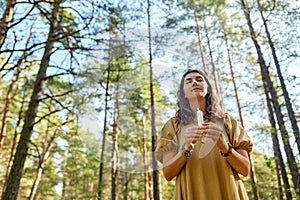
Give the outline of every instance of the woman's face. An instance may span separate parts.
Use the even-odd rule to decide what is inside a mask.
[[[198,94],[199,97],[201,97],[205,98],[206,94],[207,96],[207,91],[208,85],[202,75],[196,72],[192,72],[192,73],[187,74],[184,79],[183,89],[184,91],[185,96],[187,99],[191,99],[196,98],[196,94]]]

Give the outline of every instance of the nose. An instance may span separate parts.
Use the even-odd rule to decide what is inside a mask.
[[[194,79],[192,83],[193,86],[198,85],[198,83],[196,79]]]

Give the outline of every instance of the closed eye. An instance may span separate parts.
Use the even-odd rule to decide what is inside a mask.
[[[185,81],[185,83],[191,83],[192,82],[192,78],[187,78]]]
[[[202,76],[197,76],[196,79],[198,81],[203,81],[204,80]]]

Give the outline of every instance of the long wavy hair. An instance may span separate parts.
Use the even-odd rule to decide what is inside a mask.
[[[216,92],[206,74],[206,73],[196,69],[190,69],[184,73],[181,80],[179,89],[177,93],[177,103],[178,109],[175,116],[176,116],[177,121],[182,124],[185,125],[193,121],[195,117],[195,112],[191,109],[189,101],[185,96],[184,91],[184,80],[187,75],[191,73],[198,73],[204,77],[205,81],[208,85],[206,98],[205,111],[206,111],[204,117],[206,119],[210,119],[211,121],[215,121],[224,117],[224,112],[220,103],[220,100]]]

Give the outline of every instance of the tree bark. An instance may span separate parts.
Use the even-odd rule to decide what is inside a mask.
[[[151,110],[151,127],[152,155],[153,175],[153,194],[154,200],[158,200],[160,199],[159,178],[158,164],[155,158],[155,154],[154,153],[156,146],[157,138],[156,134],[155,117],[154,97],[153,84],[153,79],[152,58],[152,47],[151,26],[151,20],[150,5],[150,0],[147,0],[147,9],[148,27],[149,47],[148,45],[149,51],[149,69],[150,73],[149,77],[150,91],[150,98],[151,104],[150,102]]]
[[[35,123],[35,118],[37,113],[37,109],[39,104],[39,97],[41,93],[43,87],[44,79],[46,76],[46,72],[48,67],[52,49],[55,41],[55,30],[57,30],[59,22],[59,10],[62,0],[55,0],[50,23],[50,28],[47,41],[45,48],[44,54],[42,58],[41,63],[35,82],[33,90],[29,104],[28,109],[25,116],[23,129],[22,129],[20,138],[12,167],[8,177],[7,186],[3,194],[2,198],[8,200],[13,200],[17,199],[20,182],[27,154],[30,139]]]
[[[219,76],[218,76],[216,67],[214,62],[214,58],[213,58],[211,46],[209,37],[208,28],[206,24],[206,22],[204,19],[204,27],[206,35],[208,45],[210,60],[211,58],[212,73],[214,78],[216,91],[218,96],[220,100],[220,102],[222,106],[223,109],[224,107],[223,101],[222,99],[220,85]]]
[[[291,189],[290,191],[290,186],[288,178],[286,171],[284,162],[280,148],[279,139],[278,141],[276,123],[274,113],[271,103],[271,99],[270,94],[267,89],[267,87],[264,87],[264,91],[266,96],[267,101],[267,105],[269,113],[269,119],[271,126],[271,135],[273,144],[273,148],[276,164],[277,168],[279,165],[284,185],[284,187],[287,200],[291,200],[292,198]],[[283,199],[282,195],[281,188],[279,188],[279,194],[280,198],[278,199]],[[281,187],[280,181],[280,177],[278,177],[278,186]]]
[[[105,93],[105,109],[104,114],[105,112],[104,120],[103,133],[102,142],[102,146],[100,160],[99,172],[98,189],[98,200],[101,200],[102,196],[103,184],[103,178],[104,160],[104,156],[106,141],[106,133],[107,127],[106,129],[107,123],[107,117],[109,108],[108,107],[108,102],[109,94],[108,89],[109,91],[110,75],[110,64],[109,64],[107,72],[106,86]]]
[[[244,122],[242,113],[242,109],[238,93],[238,89],[236,83],[235,78],[232,61],[229,47],[227,35],[225,29],[224,25],[222,28],[224,33],[224,38],[227,51],[227,54],[229,62],[230,69],[232,81],[234,86],[235,98],[236,98],[239,115],[240,121],[242,126],[244,127]],[[255,172],[252,160],[252,158],[251,156],[249,157],[251,166],[250,171],[250,179],[252,184],[251,184],[254,197],[255,200],[258,200],[259,198],[256,181]]]
[[[299,128],[297,124],[297,120],[296,119],[294,110],[289,97],[289,93],[287,91],[283,77],[281,71],[280,65],[277,57],[276,52],[273,41],[272,42],[270,31],[269,33],[267,22],[263,14],[263,9],[260,3],[260,0],[257,0],[257,3],[260,14],[263,21],[264,27],[267,35],[268,41],[268,43],[272,52],[272,54],[276,68],[278,77],[279,79],[282,90],[286,105],[288,113],[289,118],[291,123],[294,135],[298,149],[298,152],[300,152],[300,139]]]
[[[149,173],[149,164],[148,157],[146,155],[147,151],[146,140],[146,115],[144,114],[142,118],[143,137],[143,142],[142,140],[143,148],[143,159],[145,172],[144,175],[144,199],[147,200],[149,199],[149,186],[148,188],[149,181],[148,177]]]
[[[105,90],[105,99],[104,118],[103,133],[102,142],[102,146],[100,160],[99,172],[98,189],[98,200],[101,200],[102,198],[103,184],[103,179],[104,161],[104,155],[106,142],[107,118],[109,108],[108,107],[109,96],[110,96],[109,92],[110,78],[111,74],[110,57],[110,52],[109,55],[109,61],[107,71],[106,83]],[[110,46],[112,42],[112,41],[111,37],[110,40]]]
[[[239,98],[238,92],[238,88],[236,84],[234,71],[231,57],[228,41],[226,33],[224,29],[224,27],[223,26],[224,34],[224,38],[227,52],[228,60],[230,68],[231,77],[234,88],[235,98],[237,102],[237,104],[239,115],[240,121],[242,126],[244,127],[244,123],[242,114],[242,110]]]
[[[207,73],[208,73],[208,71],[205,57],[204,48],[202,43],[202,39],[200,29],[198,17],[197,12],[195,6],[194,0],[191,1],[194,15],[194,19],[196,24],[196,29],[198,42],[200,53],[202,59],[203,71]]]
[[[16,0],[6,0],[6,8],[4,12],[1,20],[0,29],[0,50],[5,40],[7,34],[9,23],[12,21],[14,13],[14,7],[16,3]]]
[[[272,105],[275,111],[276,116],[280,132],[281,132],[283,144],[287,158],[288,164],[290,169],[294,187],[297,197],[299,198],[300,187],[300,183],[299,178],[300,176],[298,167],[289,141],[289,136],[285,127],[280,105],[277,98],[277,94],[270,77],[269,75],[269,71],[266,65],[260,46],[257,40],[257,36],[252,25],[251,17],[250,16],[250,12],[246,3],[244,0],[240,0],[245,16],[246,17],[252,40],[255,46],[258,56],[258,58],[260,66],[263,85],[266,89],[267,92],[270,93],[271,97]]]
[[[12,145],[10,149],[10,154],[9,161],[7,165],[6,171],[5,178],[3,181],[3,187],[2,189],[4,193],[6,187],[7,181],[11,168],[13,164],[15,148],[17,145],[17,139],[19,134],[18,130],[20,126],[22,119],[23,108],[25,103],[25,98],[22,98],[21,106],[19,110],[18,117],[18,119],[16,125],[14,129],[14,135]]]
[[[2,156],[1,153],[2,152],[1,150],[3,146],[6,135],[7,120],[7,116],[10,104],[12,99],[11,99],[14,94],[14,92],[13,94],[15,84],[18,82],[20,73],[21,73],[21,66],[23,62],[27,57],[27,54],[25,50],[19,59],[16,65],[16,69],[14,74],[14,78],[13,80],[9,86],[6,96],[5,104],[3,112],[3,116],[2,121],[0,136],[0,161]],[[30,33],[26,43],[25,45],[27,49],[28,46],[32,35],[32,30],[39,16],[38,14],[38,16],[31,25],[29,33]]]
[[[118,194],[118,174],[119,170],[118,168],[119,164],[118,147],[118,132],[119,134],[118,125],[119,105],[119,82],[115,83],[117,84],[115,94],[116,94],[115,99],[114,117],[113,130],[113,136],[112,143],[113,141],[112,148],[112,171],[111,178],[112,176],[111,185],[112,183],[111,192],[111,199],[113,200],[117,200],[119,199]],[[118,78],[116,79],[119,79],[120,74],[119,70],[117,76]]]

